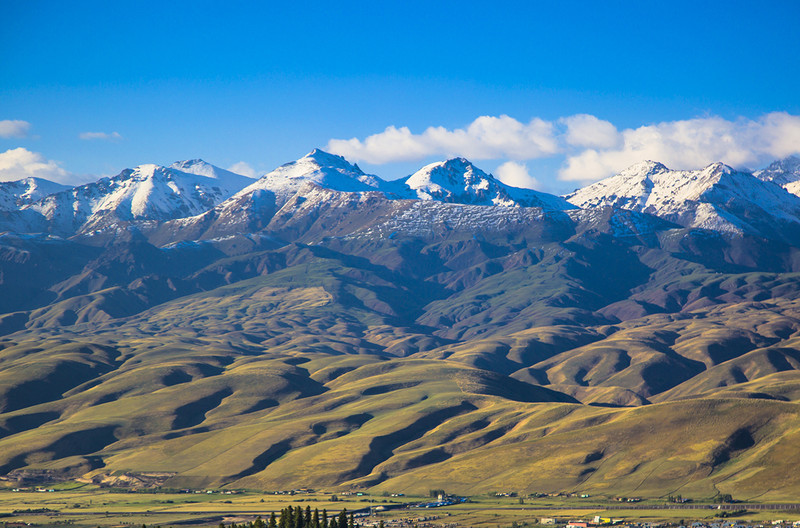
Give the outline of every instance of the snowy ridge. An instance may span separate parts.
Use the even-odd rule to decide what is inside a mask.
[[[796,156],[791,156],[774,162],[764,169],[759,171],[753,172],[755,176],[764,181],[770,181],[781,186],[794,195],[800,196],[800,158]]]
[[[296,161],[281,166],[256,180],[219,168],[198,159],[176,162],[168,167],[148,164],[125,170],[116,176],[73,188],[34,178],[0,184],[0,229],[21,233],[54,233],[62,236],[112,234],[133,225],[154,235],[165,243],[285,229],[298,233],[314,225],[314,236],[324,236],[325,226],[342,232],[388,236],[394,231],[429,233],[440,229],[493,230],[543,218],[554,222],[561,210],[582,223],[596,217],[600,225],[613,225],[613,236],[638,236],[666,228],[648,221],[656,217],[678,226],[706,229],[729,234],[746,234],[781,240],[800,246],[800,198],[787,191],[800,190],[800,158],[789,157],[751,175],[717,162],[701,170],[675,171],[655,161],[641,162],[615,175],[563,197],[507,186],[462,157],[429,164],[403,180],[388,182],[365,172],[342,157],[316,149]],[[617,214],[628,211],[647,215]],[[607,209],[618,216],[608,217]]]
[[[0,182],[0,210],[10,211],[19,209],[23,206],[44,198],[48,195],[69,189],[71,187],[43,179],[31,177],[16,181],[4,182]]]
[[[695,227],[731,233],[745,233],[765,235],[764,226],[778,222],[800,224],[800,200],[774,183],[760,180],[749,173],[737,171],[721,163],[715,163],[701,170],[689,171],[674,171],[657,162],[647,161],[633,166],[616,175],[579,190],[565,197],[571,203],[582,208],[610,207],[627,209],[652,214],[688,227]]]
[[[398,201],[394,214],[377,224],[352,233],[347,239],[391,239],[399,235],[427,238],[432,238],[443,233],[457,231],[472,233],[482,233],[521,229],[534,223],[542,221],[550,213],[536,208],[502,207],[490,207],[437,202],[430,200]],[[564,214],[562,221],[570,219]]]
[[[386,184],[383,180],[373,175],[365,174],[357,165],[351,164],[342,157],[331,154],[315,148],[312,152],[297,160],[286,164],[264,175],[258,180],[239,192],[239,196],[249,194],[259,190],[265,190],[273,193],[278,197],[278,201],[282,203],[286,201],[298,191],[305,183],[309,182],[328,189],[345,192],[357,192],[381,190]]]
[[[225,186],[239,186],[243,183],[251,183],[252,179],[236,173],[220,168],[208,163],[201,159],[193,159],[191,160],[178,161],[169,165],[168,169],[174,169],[188,174],[192,174],[218,180]]]
[[[26,209],[40,213],[49,221],[56,232],[85,231],[114,227],[119,221],[128,222],[136,220],[165,220],[198,214],[218,204],[243,187],[251,179],[220,169],[214,178],[150,164],[146,164],[132,169],[128,169],[111,178],[106,178],[48,196],[27,206]]]
[[[402,181],[412,197],[423,200],[432,200],[453,203],[484,205],[539,207],[554,210],[563,210],[574,208],[562,198],[528,189],[515,188],[504,184],[475,166],[465,158],[454,158],[446,161],[429,164]]]
[[[357,165],[351,164],[342,157],[330,154],[318,149],[314,150],[296,161],[285,164],[268,173],[217,205],[212,209],[172,223],[180,230],[199,229],[209,236],[246,231],[257,231],[265,228],[275,214],[296,196],[320,188],[336,192],[355,193],[383,190],[388,184],[376,176],[365,174]]]

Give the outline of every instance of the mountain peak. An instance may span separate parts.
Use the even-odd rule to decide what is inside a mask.
[[[737,171],[731,167],[721,162],[716,162],[709,165],[702,170],[702,172],[706,172],[712,174],[729,174],[733,173]]]
[[[777,184],[785,187],[789,184],[796,182],[800,179],[800,157],[795,155],[791,155],[782,159],[773,162],[763,170],[757,171],[753,174],[758,178],[765,181],[771,181]],[[793,193],[797,190],[788,189]]]
[[[562,198],[528,189],[521,189],[505,185],[477,167],[470,161],[462,157],[456,157],[447,160],[428,164],[404,180],[405,186],[413,192],[417,199],[469,204],[538,207],[554,210],[562,210],[572,208]]]
[[[660,162],[650,160],[646,160],[630,166],[619,173],[619,175],[624,177],[639,176],[650,176],[661,173],[668,172],[670,169]]]
[[[247,194],[259,190],[266,190],[274,193],[279,196],[278,202],[284,202],[304,185],[310,183],[332,190],[348,192],[377,191],[385,182],[376,176],[365,174],[357,165],[349,163],[344,157],[326,152],[320,149],[314,149],[300,159],[287,163],[264,175],[257,181],[241,191],[239,195]]]
[[[16,181],[0,182],[0,210],[13,210],[41,199],[49,195],[69,189],[71,187],[40,178],[31,176]]]
[[[185,171],[194,167],[203,167],[210,166],[210,164],[201,159],[197,158],[196,159],[192,159],[180,161],[177,161],[169,165],[169,168]]]
[[[490,182],[495,182],[494,178],[473,165],[468,159],[458,157],[428,164],[407,178],[405,183],[421,197],[420,191],[429,195],[431,191],[435,194],[456,194],[463,193],[468,187],[473,186],[480,189],[487,189]]]
[[[777,223],[784,222],[796,223],[800,209],[800,202],[792,195],[775,185],[761,181],[747,172],[741,172],[721,162],[713,163],[700,170],[670,170],[656,162],[644,162],[566,196],[569,202],[582,208],[603,207],[615,207],[653,214],[688,227],[697,227],[731,233],[748,233],[771,237],[775,232]]]
[[[188,174],[192,174],[218,180],[224,180],[232,182],[241,188],[245,185],[247,181],[252,181],[252,179],[242,175],[218,167],[203,160],[198,158],[189,160],[177,161],[169,165],[168,169],[175,170]]]
[[[294,163],[305,161],[312,161],[321,167],[326,167],[342,168],[356,172],[360,174],[364,174],[362,170],[355,164],[351,164],[342,156],[329,153],[318,148],[317,147]]]

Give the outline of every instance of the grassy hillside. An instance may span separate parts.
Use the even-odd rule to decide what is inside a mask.
[[[258,232],[165,243],[175,225],[162,226],[149,241],[139,232],[99,248],[80,241],[9,240],[0,248],[5,312],[0,318],[0,470],[9,484],[83,478],[107,485],[127,485],[135,481],[166,486],[283,489],[305,486],[427,493],[433,487],[471,495],[488,491],[577,491],[657,497],[673,494],[783,500],[800,491],[800,478],[791,472],[798,456],[800,377],[800,309],[794,249],[685,229],[641,215],[603,211],[547,215],[538,210],[503,212],[501,230],[486,208],[475,225],[458,206],[432,205],[434,212],[371,196],[364,212],[352,198],[317,206],[294,199]],[[21,279],[22,263],[36,261],[41,272]]]

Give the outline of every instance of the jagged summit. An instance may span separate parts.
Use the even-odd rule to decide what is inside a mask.
[[[320,166],[338,167],[363,174],[363,171],[359,168],[357,164],[352,164],[346,160],[343,156],[330,153],[322,150],[318,148],[314,148],[313,150],[301,158],[299,160],[312,160]]]
[[[620,173],[622,175],[631,175],[642,174],[653,175],[668,171],[670,169],[660,162],[651,160],[645,160],[629,167]]]
[[[227,179],[231,179],[243,182],[252,181],[252,178],[248,178],[240,174],[232,172],[228,170],[217,167],[201,159],[192,159],[190,160],[177,161],[169,165],[168,169],[174,169],[185,173],[198,175],[220,180]]]
[[[772,182],[781,186],[789,192],[800,197],[800,157],[792,155],[780,160],[775,161],[763,170],[757,171],[753,174],[759,179]]]
[[[117,227],[119,223],[140,220],[164,220],[194,215],[209,209],[226,199],[252,180],[202,162],[203,166],[193,163],[195,169],[215,172],[215,178],[153,164],[144,164],[132,169],[127,169],[114,176],[52,194],[25,207],[29,210],[43,215],[55,233],[69,233],[74,231],[95,232]]]
[[[50,181],[45,179],[34,177],[29,177],[15,181],[0,182],[0,210],[15,210],[21,207],[41,199],[48,195],[71,188],[69,186]]]
[[[422,199],[439,199],[443,201],[452,201],[453,197],[467,193],[478,197],[496,181],[492,176],[487,174],[476,167],[470,162],[464,158],[459,157],[440,162],[431,163],[405,179],[405,184]]]
[[[350,163],[341,156],[331,154],[319,149],[315,149],[298,160],[283,165],[263,176],[257,181],[241,191],[239,195],[251,193],[257,190],[265,190],[273,192],[286,199],[298,191],[300,187],[309,182],[328,189],[346,192],[355,192],[379,190],[385,182],[376,176],[366,174],[356,165]]]
[[[797,224],[800,220],[800,200],[773,183],[760,180],[749,173],[738,171],[722,163],[714,163],[700,170],[686,171],[674,171],[657,162],[643,162],[630,167],[613,176],[577,191],[565,197],[570,203],[582,208],[613,207],[634,210],[656,215],[689,227],[698,227],[733,233],[745,233],[766,235],[775,231],[774,222],[785,222]]]
[[[800,180],[800,156],[792,155],[785,158],[773,162],[763,170],[754,172],[755,176],[764,181],[771,181],[782,186]]]
[[[560,210],[573,208],[559,197],[531,190],[512,187],[504,184],[475,166],[465,158],[459,157],[440,162],[431,163],[405,179],[402,182],[414,198],[464,204],[539,207]]]

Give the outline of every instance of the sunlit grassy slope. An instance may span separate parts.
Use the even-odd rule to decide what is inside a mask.
[[[800,461],[800,307],[795,249],[683,229],[642,216],[636,222],[602,211],[578,220],[565,214],[489,233],[454,229],[445,220],[425,236],[405,232],[400,224],[372,236],[395,218],[376,204],[366,225],[334,215],[333,206],[301,221],[287,213],[266,233],[153,246],[141,234],[97,249],[78,241],[47,242],[16,240],[3,246],[3,271],[17,282],[24,281],[20,262],[37,258],[47,273],[22,288],[31,295],[23,301],[3,300],[7,312],[0,317],[0,471],[15,483],[78,478],[114,486],[146,481],[169,487],[283,489],[301,487],[351,488],[423,493],[435,488],[470,494],[488,491],[582,491],[594,494],[713,496],[725,492],[742,499],[785,500],[800,492],[800,478],[793,469]],[[22,287],[7,280],[0,287],[4,295],[19,295]]]

